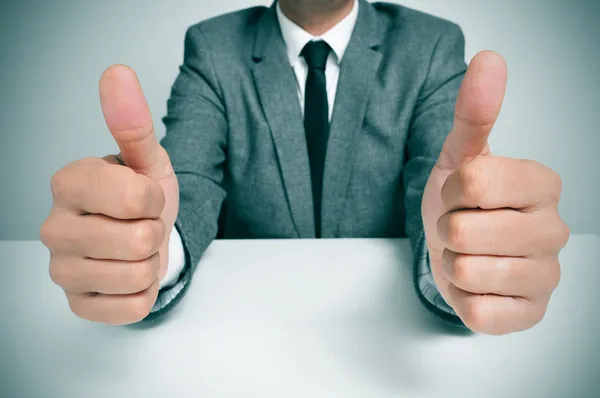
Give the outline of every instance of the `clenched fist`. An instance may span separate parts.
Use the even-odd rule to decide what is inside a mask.
[[[475,57],[469,67],[458,96],[454,124],[426,186],[422,204],[422,211],[433,276],[440,293],[468,327],[477,332],[498,335],[527,329],[540,322],[546,311],[552,292],[557,286],[560,276],[559,253],[568,240],[569,230],[559,216],[557,208],[561,192],[561,181],[557,174],[535,161],[510,159],[492,156],[488,144],[488,137],[501,109],[506,86],[507,74],[505,62],[499,55],[491,52],[482,52]]]
[[[85,159],[73,162],[57,172],[52,179],[53,209],[41,229],[41,241],[51,250],[50,273],[52,280],[65,291],[70,307],[76,315],[89,320],[112,324],[125,324],[139,321],[149,314],[157,298],[160,281],[166,273],[168,262],[168,239],[178,213],[179,193],[177,180],[167,154],[155,138],[150,112],[135,73],[125,66],[114,66],[106,70],[100,80],[100,99],[107,126],[120,148],[120,157],[112,155],[99,159]]]

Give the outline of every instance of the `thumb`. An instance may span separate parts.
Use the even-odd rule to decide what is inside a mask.
[[[476,55],[470,63],[458,94],[455,110],[455,117],[453,127],[446,140],[437,164],[445,168],[456,169],[463,163],[477,156],[488,152],[488,137],[499,115],[505,94],[507,78],[507,66],[501,55],[491,51],[484,51]]]
[[[100,102],[107,126],[120,149],[123,162],[130,168],[151,178],[158,178],[165,173],[165,168],[169,163],[166,153],[160,145],[155,136],[152,117],[143,92],[135,72],[125,65],[113,65],[104,72],[99,83]]]

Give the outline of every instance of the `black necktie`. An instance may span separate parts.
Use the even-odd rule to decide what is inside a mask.
[[[327,96],[325,71],[327,59],[330,51],[329,45],[323,41],[311,41],[304,48],[301,54],[304,58],[308,67],[308,72],[305,89],[305,103],[304,124],[310,165],[316,233],[317,238],[321,238],[321,202],[324,167],[326,150],[329,131],[329,109]]]

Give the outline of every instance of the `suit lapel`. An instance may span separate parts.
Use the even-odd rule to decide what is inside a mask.
[[[350,180],[353,162],[353,151],[357,137],[360,133],[372,87],[381,61],[381,54],[377,49],[381,39],[380,30],[376,12],[371,4],[364,0],[360,0],[359,16],[349,44],[340,65],[340,72],[329,137],[324,171],[322,233],[324,238],[336,237],[339,225],[340,217],[343,211],[347,188]]]
[[[257,34],[252,57],[253,61],[253,73],[257,90],[274,142],[278,161],[282,174],[288,202],[297,233],[302,238],[315,238],[315,232],[309,162],[306,147],[303,119],[297,93],[297,84],[295,76],[286,54],[285,44],[280,33],[274,4],[270,9],[264,12],[257,24]]]

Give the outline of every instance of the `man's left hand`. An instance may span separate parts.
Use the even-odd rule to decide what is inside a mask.
[[[558,214],[558,204],[561,193],[561,181],[558,175],[546,167],[533,161],[512,159],[491,156],[488,137],[499,114],[505,93],[507,76],[506,64],[500,55],[492,52],[482,52],[473,59],[466,74],[457,99],[454,124],[426,186],[422,204],[422,212],[433,277],[442,296],[469,329],[480,333],[498,335],[528,329],[541,321],[546,311],[550,298],[560,279],[559,253],[568,240],[569,230]]]

